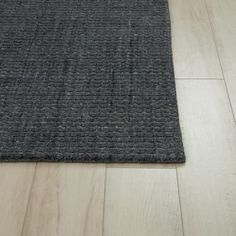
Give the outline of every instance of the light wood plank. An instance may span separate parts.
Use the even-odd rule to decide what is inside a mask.
[[[229,93],[235,116],[236,116],[236,65],[235,67],[236,59],[236,13],[235,15],[236,9],[236,0],[223,0],[225,1],[217,0],[206,0],[206,3],[215,38],[217,47],[218,49],[221,62]]]
[[[223,78],[220,65],[217,55],[216,47],[215,46],[207,13],[204,2],[204,0],[169,0],[172,29],[172,42],[175,72],[176,78],[185,78],[189,79],[194,78],[215,78]]]
[[[29,163],[1,163],[0,166],[0,236],[20,236],[21,234],[25,215],[30,193],[34,174],[35,168],[35,164]]]
[[[148,169],[146,168],[161,169],[175,169],[175,164],[171,164],[167,163],[169,164],[161,163],[111,163],[107,164],[107,167],[110,168],[141,168]]]
[[[32,194],[27,213],[23,233],[24,236],[63,236],[67,235],[74,236],[102,236],[103,208],[104,191],[105,169],[105,165],[63,164],[49,164],[45,163],[38,166],[36,172],[35,180],[33,185]]]
[[[165,236],[182,235],[181,218],[175,169],[140,169],[116,168],[108,169],[107,171],[106,188],[104,228],[104,236],[122,236],[126,235],[133,236],[152,236],[161,235]]]
[[[179,166],[177,170],[178,172],[179,186],[182,209],[184,229],[185,235],[198,236],[207,236],[211,235],[218,236],[236,236],[236,135],[236,129],[225,88],[224,81],[211,81],[177,81],[179,106],[183,136],[185,145],[185,150],[187,158],[185,166]]]

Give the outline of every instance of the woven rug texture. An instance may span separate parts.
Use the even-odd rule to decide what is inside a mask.
[[[178,115],[171,46],[170,20],[167,0],[1,0],[0,6],[0,161],[52,161],[75,162],[151,162],[176,163],[185,161]]]

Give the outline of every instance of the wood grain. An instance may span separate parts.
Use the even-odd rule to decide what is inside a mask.
[[[178,173],[180,196],[182,208],[184,228],[185,235],[198,236],[209,236],[207,235],[221,236],[225,235],[230,236],[236,235],[236,144],[236,129],[229,103],[224,82],[222,81],[206,81],[177,81],[179,106],[182,123],[187,161],[185,166],[178,166]]]
[[[205,0],[210,20],[211,21],[217,47],[225,79],[227,84],[227,88],[229,93],[235,117],[236,117],[236,65],[235,67],[236,59],[236,16],[236,1],[232,0],[226,0],[222,1],[218,0]]]
[[[156,169],[175,169],[175,164],[155,163],[110,163],[106,165],[109,168],[132,168],[137,169],[141,168],[145,169],[149,168]]]
[[[169,0],[172,29],[172,43],[174,62],[175,72],[176,78],[199,79],[209,79],[222,78],[222,73],[215,46],[207,13],[204,2],[204,0]]]
[[[1,163],[0,166],[0,236],[16,236],[21,235],[24,219],[30,194],[31,187],[33,179],[35,168],[35,164],[25,163]]]
[[[45,163],[39,165],[37,169],[31,197],[25,221],[23,236],[63,236],[67,235],[74,236],[102,236],[103,209],[104,191],[105,169],[104,165],[62,164],[49,164]]]
[[[236,57],[236,14],[236,2],[232,0],[169,0],[172,24],[173,48],[175,71],[177,79],[186,79],[177,81],[177,90],[180,118],[187,161],[185,165],[177,165],[177,179],[174,165],[138,164],[108,164],[107,177],[105,186],[105,165],[65,164],[51,164],[47,163],[39,164],[35,173],[35,164],[29,163],[0,163],[0,236],[103,236],[152,236],[156,235],[167,236],[179,235],[192,236],[236,236],[236,129],[224,81],[214,81],[222,78],[221,65],[233,108],[236,115],[236,69],[235,65]],[[181,209],[183,218],[183,229],[181,221]],[[177,183],[179,183],[179,197]],[[103,207],[106,212],[103,216]]]
[[[122,236],[126,235],[133,236],[142,236],[146,235],[151,236],[161,235],[165,236],[182,235],[181,218],[176,177],[176,170],[172,169],[134,169],[108,168],[107,172],[106,187],[106,197],[104,223],[104,236]]]

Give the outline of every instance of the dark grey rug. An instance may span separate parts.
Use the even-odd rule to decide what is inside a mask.
[[[63,161],[88,162],[185,162],[178,117],[171,48],[170,24],[167,0],[1,0],[0,7],[0,161]]]

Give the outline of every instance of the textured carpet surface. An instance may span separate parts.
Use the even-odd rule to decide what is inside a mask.
[[[178,117],[171,48],[170,24],[167,0],[1,0],[0,6],[0,161],[60,161],[95,162],[181,162],[185,160]]]

